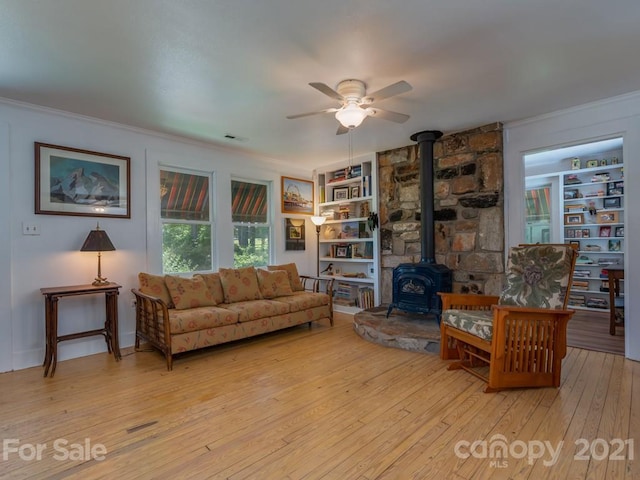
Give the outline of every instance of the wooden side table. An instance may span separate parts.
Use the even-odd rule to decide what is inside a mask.
[[[45,297],[45,311],[46,345],[45,356],[43,364],[45,377],[54,377],[57,361],[57,346],[59,342],[74,339],[98,335],[103,335],[107,344],[108,352],[113,354],[116,360],[121,360],[118,338],[118,307],[117,303],[120,285],[111,282],[97,287],[91,284],[85,285],[41,288],[41,292]],[[105,294],[106,317],[104,328],[58,336],[58,300],[64,297],[86,295],[91,294]]]

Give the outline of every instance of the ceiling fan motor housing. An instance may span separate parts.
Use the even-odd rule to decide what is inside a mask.
[[[340,82],[337,86],[336,90],[339,94],[343,96],[347,103],[355,102],[358,103],[365,96],[366,90],[366,85],[362,81],[353,79],[349,79]]]

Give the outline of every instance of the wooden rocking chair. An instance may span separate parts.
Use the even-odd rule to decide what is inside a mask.
[[[577,256],[577,250],[574,245],[558,244],[537,244],[533,245],[521,245],[510,249],[507,265],[506,286],[501,296],[445,293],[439,293],[442,299],[441,336],[440,357],[444,360],[457,359],[447,369],[463,369],[487,381],[486,393],[509,388],[534,387],[560,387],[562,359],[566,356],[566,333],[567,325],[574,312],[566,309],[573,272]]]

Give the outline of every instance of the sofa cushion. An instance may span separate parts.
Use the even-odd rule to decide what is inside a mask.
[[[289,313],[290,309],[289,304],[273,300],[264,300],[257,300],[238,302],[221,305],[225,308],[237,313],[239,322],[245,322]]]
[[[199,276],[204,279],[205,283],[212,294],[214,299],[217,304],[224,303],[224,294],[220,277],[219,273],[215,273],[197,274],[194,276]]]
[[[259,287],[255,268],[253,266],[235,269],[220,268],[219,272],[224,294],[224,303],[229,304],[245,301],[254,300],[258,300],[262,298]]]
[[[276,265],[271,265],[267,267],[269,271],[279,270],[283,270],[287,272],[291,286],[291,288],[294,292],[297,291],[303,291],[304,288],[300,280],[299,274],[295,263],[288,263],[290,264]]]
[[[291,296],[277,297],[276,301],[289,304],[291,312],[295,312],[329,304],[329,296],[323,293],[301,292],[294,292]]]
[[[165,281],[176,309],[180,310],[185,309],[217,305],[212,294],[207,287],[202,277],[185,278],[177,276],[165,275]]]
[[[173,302],[165,281],[165,277],[160,275],[155,275],[142,272],[138,274],[139,285],[139,289],[142,293],[156,297],[161,299],[169,308],[173,308]]]
[[[257,269],[256,271],[258,282],[262,296],[267,299],[294,294],[293,293],[289,279],[288,272],[283,270],[275,270],[271,271],[262,269]]]
[[[493,314],[492,310],[463,310],[451,309],[442,311],[441,322],[481,338],[489,342],[492,340],[493,326]]]
[[[570,245],[529,245],[525,246],[512,247],[509,253],[507,265],[506,285],[499,299],[499,305],[510,305],[534,308],[557,309],[564,308],[568,287],[571,280],[572,262],[574,251]]]
[[[179,310],[173,309],[169,311],[169,318],[172,334],[187,333],[210,328],[214,328],[233,324],[238,322],[238,313],[229,310],[217,307],[200,307],[183,310]]]

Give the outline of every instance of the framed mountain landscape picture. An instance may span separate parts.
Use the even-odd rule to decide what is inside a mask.
[[[35,213],[40,214],[130,218],[130,158],[122,156],[35,142]]]

